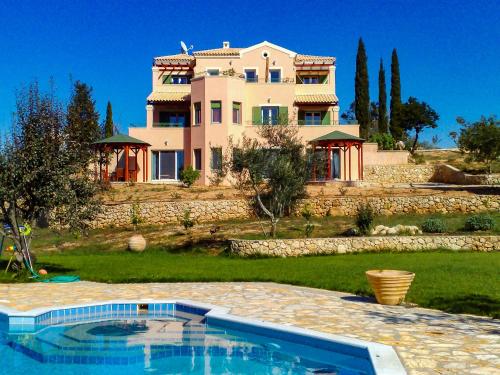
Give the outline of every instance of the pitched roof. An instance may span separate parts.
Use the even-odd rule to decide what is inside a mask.
[[[310,142],[328,141],[333,140],[346,140],[361,141],[365,141],[362,138],[352,135],[339,131],[334,131],[332,132],[312,140]]]
[[[310,104],[317,103],[338,103],[338,99],[335,94],[311,94],[309,95],[296,95],[295,98],[295,102],[298,103],[306,103]]]
[[[336,60],[335,57],[327,56],[319,56],[311,55],[297,54],[295,58],[295,63],[298,64],[334,64],[335,60]]]
[[[190,95],[189,93],[181,92],[172,92],[168,93],[158,92],[152,92],[147,98],[148,103],[149,102],[178,102],[189,101],[190,99]]]
[[[156,57],[154,59],[154,65],[178,65],[182,64],[183,65],[187,65],[191,64],[195,60],[194,56],[182,53],[178,53],[180,54],[162,56]]]
[[[227,48],[220,48],[197,51],[194,51],[193,54],[195,57],[202,56],[239,56],[239,53],[242,48],[236,48],[231,47]]]
[[[112,144],[123,143],[136,144],[147,145],[151,146],[148,143],[133,137],[123,134],[117,134],[110,137],[102,139],[93,143],[97,145],[102,144]]]

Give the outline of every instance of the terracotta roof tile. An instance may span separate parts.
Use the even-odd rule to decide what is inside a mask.
[[[325,56],[305,55],[301,54],[297,54],[295,58],[295,62],[298,64],[314,64],[312,63],[321,64],[333,64],[335,61],[335,57]]]
[[[242,48],[218,48],[214,49],[204,50],[192,52],[195,57],[198,56],[239,56],[239,53]]]
[[[338,98],[333,94],[313,94],[311,95],[296,95],[295,98],[295,102],[298,103],[312,103],[310,104],[317,103],[338,103]]]
[[[154,60],[154,64],[157,65],[184,64],[188,64],[193,63],[195,59],[194,56],[186,54],[181,53],[179,54],[171,55],[155,57]]]
[[[179,93],[164,93],[152,92],[147,98],[148,103],[149,102],[178,102],[189,101],[190,99],[190,94],[181,92]]]

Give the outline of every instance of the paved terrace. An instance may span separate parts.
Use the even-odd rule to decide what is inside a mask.
[[[377,342],[394,346],[410,374],[500,374],[500,321],[465,315],[452,315],[429,309],[381,306],[361,297],[343,293],[271,283],[162,283],[140,284],[105,284],[86,282],[67,284],[0,284],[0,304],[21,310],[58,305],[65,305],[117,299],[186,299],[213,304],[230,308],[233,314],[272,322],[298,326],[315,330]]]

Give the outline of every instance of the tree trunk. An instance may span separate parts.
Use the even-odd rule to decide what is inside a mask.
[[[411,152],[412,156],[415,152],[415,151],[417,144],[419,135],[419,131],[417,129],[416,131],[415,138],[410,152]]]

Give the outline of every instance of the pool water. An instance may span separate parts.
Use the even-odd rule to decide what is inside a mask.
[[[36,332],[4,332],[0,334],[0,373],[13,375],[20,374],[52,375],[67,374],[211,374],[307,374],[370,375],[374,374],[370,361],[366,359],[254,334],[220,327],[206,323],[204,316],[177,311],[160,317],[147,315],[125,318],[41,326]]]

